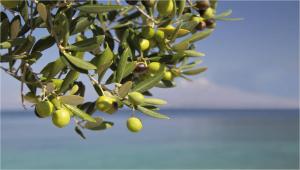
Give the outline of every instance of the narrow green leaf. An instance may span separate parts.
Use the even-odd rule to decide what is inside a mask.
[[[80,32],[82,32],[90,26],[93,22],[93,20],[92,20],[87,17],[79,17],[75,19],[71,22],[71,31],[72,29],[71,33],[72,35],[76,34]]]
[[[37,10],[39,14],[45,23],[47,22],[47,16],[48,14],[46,5],[45,5],[42,3],[38,3],[37,6]]]
[[[1,18],[0,32],[1,36],[0,35],[1,42],[6,41],[8,39],[9,33],[9,28],[8,30],[9,26],[9,22],[8,18],[4,18],[4,19]],[[1,16],[3,16],[2,13],[1,11]]]
[[[151,105],[164,105],[168,103],[164,100],[156,98],[145,98],[144,101],[144,103]]]
[[[90,63],[86,61],[79,58],[77,58],[65,52],[63,52],[64,56],[70,63],[81,69],[86,70],[93,70],[97,69],[97,67]]]
[[[81,130],[78,126],[75,126],[75,130],[74,128],[75,131],[81,138],[86,139],[86,138]]]
[[[182,14],[184,10],[186,2],[186,0],[179,0],[175,1],[177,2],[177,15],[180,17]]]
[[[128,6],[122,5],[102,5],[98,4],[100,5],[92,4],[94,5],[88,4],[84,5],[83,5],[77,8],[80,10],[80,11],[90,13],[103,13],[115,10],[118,10],[126,8]]]
[[[62,103],[72,105],[76,105],[74,106],[82,104],[84,102],[84,98],[80,96],[76,95],[67,95],[65,96],[60,96],[59,99]]]
[[[224,21],[240,21],[244,19],[242,18],[218,18],[215,20]]]
[[[43,51],[49,48],[53,45],[55,44],[55,39],[51,36],[50,35],[45,37],[44,37],[38,40],[33,47],[32,51]]]
[[[179,69],[183,70],[186,69],[190,69],[203,62],[202,60],[196,60],[192,62],[191,63],[185,64],[179,67]]]
[[[15,16],[11,22],[10,27],[10,38],[12,39],[16,38],[21,29],[20,26],[21,28],[21,20],[19,15]]]
[[[189,46],[189,42],[187,41],[183,41],[183,42],[173,45],[172,49],[175,51],[180,52],[186,50]]]
[[[132,82],[130,81],[128,81],[122,85],[118,90],[119,97],[124,98],[129,92],[132,86]]]
[[[131,54],[130,49],[131,48],[127,47],[126,48],[123,52],[120,58],[116,72],[116,82],[119,83],[120,83],[123,77],[124,77],[124,73],[126,68],[128,58]]]
[[[77,51],[82,52],[87,51],[91,51],[95,49],[100,47],[100,45],[103,41],[104,40],[104,36],[103,35],[99,35],[101,36],[98,36],[91,38],[76,42],[77,43],[72,44],[65,48],[72,51]]]
[[[44,75],[42,76],[49,78],[47,79],[51,79],[53,78],[65,67],[67,66],[62,62],[62,61],[59,57],[58,59],[54,61],[49,63],[43,68],[41,72]]]
[[[20,54],[24,52],[29,51],[31,49],[35,42],[35,37],[30,35],[26,38],[26,41],[19,46],[17,47],[16,48],[13,52],[13,54]]]
[[[95,57],[91,60],[91,64],[92,63],[97,67],[97,71],[99,80],[101,80],[107,70],[111,65],[113,62],[114,57],[114,53],[111,50],[109,46],[110,45],[106,45],[104,52],[99,55],[95,55]]]
[[[171,119],[167,116],[154,111],[141,106],[137,106],[137,110],[141,111],[143,113],[148,116],[155,118],[162,119]]]
[[[64,80],[59,91],[61,93],[63,93],[70,89],[72,84],[73,84],[75,80],[77,80],[80,74],[79,72],[72,70],[70,70],[64,79]]]
[[[219,14],[214,17],[215,19],[227,17],[227,16],[231,15],[232,11],[231,9],[228,10],[223,12]]]
[[[25,22],[27,22],[29,17],[28,10],[28,6],[27,1],[23,1],[20,6],[19,9],[20,7],[20,12],[22,17]]]
[[[200,52],[198,52],[194,50],[187,50],[183,51],[184,54],[190,57],[200,57],[205,56],[205,54]]]
[[[190,37],[184,40],[185,41],[189,41],[187,42],[192,43],[203,39],[209,36],[213,31],[213,29],[207,29],[207,30],[199,32],[194,34]]]
[[[151,77],[140,82],[136,84],[136,86],[131,90],[134,91],[144,92],[153,87],[163,78],[164,74],[165,66],[161,66],[160,70],[152,77]]]
[[[91,122],[96,122],[96,120],[88,114],[85,112],[81,110],[75,106],[70,105],[66,104],[63,105],[68,109],[75,115],[79,117],[84,120]]]
[[[203,67],[199,68],[191,70],[183,71],[182,74],[189,75],[196,75],[201,73],[207,70],[207,67]]]

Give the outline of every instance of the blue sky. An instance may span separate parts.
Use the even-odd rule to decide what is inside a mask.
[[[299,1],[220,1],[218,9],[219,12],[229,9],[233,9],[233,17],[241,17],[245,20],[234,22],[219,22],[215,31],[212,36],[205,40],[197,43],[197,49],[207,54],[203,59],[203,65],[208,66],[208,71],[203,75],[194,77],[194,82],[188,83],[181,81],[177,81],[178,87],[173,89],[167,90],[155,89],[154,94],[169,101],[169,107],[222,108],[294,108],[298,106],[299,87]],[[1,72],[1,99],[2,109],[20,108],[19,83]],[[52,61],[58,56],[52,49],[51,52],[45,53],[45,60],[35,68],[40,68],[48,59]],[[92,100],[97,97],[92,90],[87,90],[88,99]]]

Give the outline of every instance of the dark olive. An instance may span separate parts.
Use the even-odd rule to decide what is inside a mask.
[[[141,73],[146,71],[147,69],[147,65],[146,67],[145,63],[138,63],[136,66],[135,70],[134,71],[138,73]]]
[[[215,20],[213,19],[209,19],[205,20],[206,27],[209,28],[215,28],[216,24]]]
[[[200,21],[196,27],[197,30],[204,30],[206,27],[206,23],[203,21],[201,21],[201,23]]]
[[[154,6],[155,2],[155,0],[141,0],[141,1],[144,6],[149,8]]]
[[[138,0],[124,0],[130,5],[136,5],[138,2]]]
[[[196,8],[203,10],[204,10],[210,7],[210,5],[209,0],[200,0],[202,1],[197,1],[196,4]]]
[[[204,9],[199,9],[198,12],[200,15],[201,16],[203,16],[206,10]]]

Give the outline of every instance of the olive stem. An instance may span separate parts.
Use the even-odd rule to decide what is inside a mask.
[[[97,80],[95,78],[88,74],[88,76],[92,82],[92,84],[96,84],[100,89],[103,95],[105,96],[105,94],[101,86],[101,84],[99,84]]]
[[[157,24],[157,21],[151,17],[137,5],[135,5],[135,8],[145,16],[149,19],[156,24]]]
[[[21,77],[21,89],[20,87],[21,99],[22,105],[25,110],[27,110],[27,109],[24,103],[24,97],[23,93],[24,89],[24,84],[26,72],[26,67],[23,67],[21,68],[25,70],[22,71],[23,73]]]

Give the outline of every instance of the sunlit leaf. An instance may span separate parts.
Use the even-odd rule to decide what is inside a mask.
[[[84,120],[91,122],[96,122],[96,120],[88,114],[85,112],[81,110],[75,106],[70,105],[66,104],[63,105],[75,115],[79,117]]]
[[[141,111],[143,113],[148,116],[155,118],[162,119],[171,119],[167,116],[154,111],[141,106],[137,106],[137,110]]]

